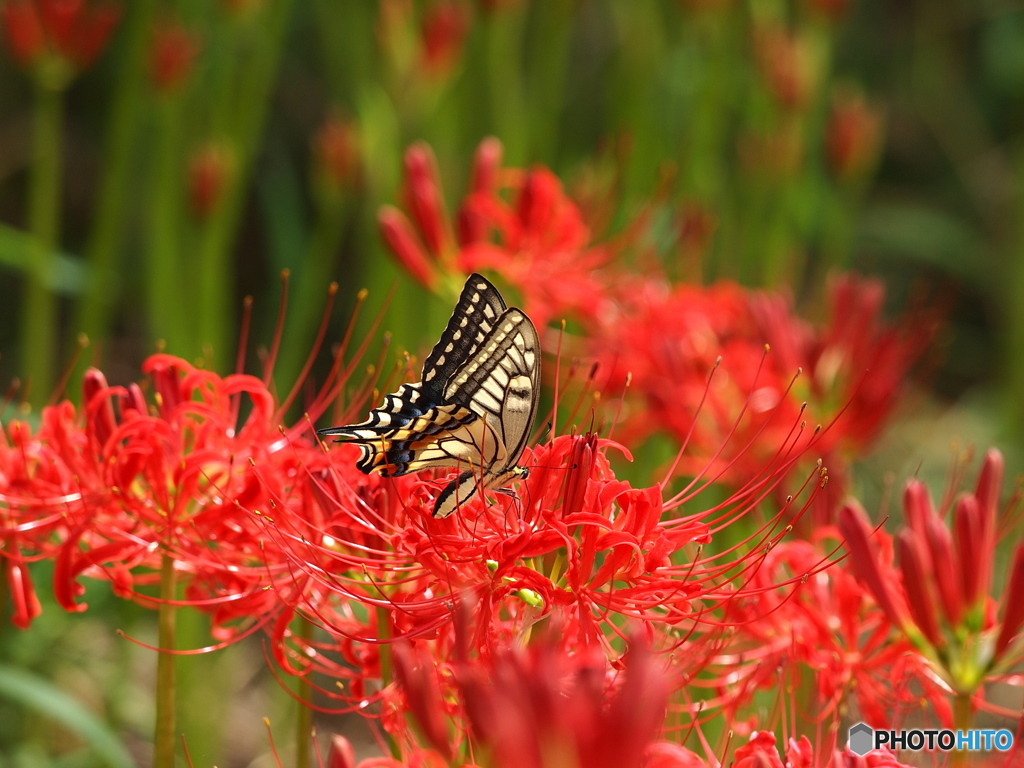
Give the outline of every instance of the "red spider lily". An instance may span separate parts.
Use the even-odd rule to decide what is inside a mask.
[[[327,762],[325,768],[450,768],[476,768],[471,765],[456,766],[446,761],[438,754],[430,751],[410,748],[404,760],[381,756],[369,757],[357,762],[354,749],[348,739],[342,736],[335,736],[332,740]]]
[[[7,0],[2,9],[4,23],[15,59],[27,69],[48,58],[73,72],[85,69],[97,58],[107,43],[120,17],[120,6],[109,2],[88,3],[83,0]]]
[[[501,144],[489,138],[478,147],[469,193],[457,210],[454,242],[433,156],[426,144],[413,145],[406,154],[405,215],[394,207],[381,210],[380,221],[386,242],[411,275],[433,291],[474,270],[494,270],[519,291],[522,305],[540,327],[552,319],[568,317],[581,321],[587,340],[564,339],[570,353],[597,360],[606,401],[618,402],[627,380],[632,382],[620,423],[628,441],[643,440],[654,431],[665,431],[686,442],[689,450],[681,471],[694,473],[711,458],[733,478],[747,477],[783,445],[816,443],[816,455],[827,458],[835,478],[843,478],[843,455],[863,450],[881,429],[899,401],[908,372],[926,349],[936,324],[925,316],[892,328],[881,320],[882,284],[845,274],[831,281],[829,291],[829,319],[818,328],[800,319],[785,296],[753,292],[725,282],[708,287],[674,286],[655,273],[643,279],[619,273],[610,263],[615,249],[593,243],[578,206],[565,195],[557,178],[546,169],[501,169]],[[721,357],[722,371],[708,389],[707,378]],[[830,499],[841,497],[842,483],[832,486]],[[808,418],[815,419],[805,431],[799,425]],[[762,360],[765,342],[773,352]],[[815,424],[828,427],[812,436]]]
[[[816,760],[815,749],[805,736],[798,739],[790,738],[787,742],[784,762],[778,754],[774,734],[763,732],[756,732],[747,744],[737,749],[734,757],[733,768],[810,768],[821,763]],[[833,755],[830,764],[831,768],[909,768],[887,750],[872,750],[862,757],[846,749],[842,752],[836,751]]]
[[[935,332],[936,324],[933,317],[919,317],[889,326],[883,321],[881,311],[884,298],[884,287],[881,282],[848,274],[833,276],[828,285],[828,319],[817,329],[800,320],[782,297],[763,294],[754,297],[750,305],[759,329],[777,354],[781,371],[803,370],[806,374],[798,380],[799,395],[825,406],[824,418],[846,409],[841,425],[835,434],[823,437],[829,448],[843,441],[851,448],[864,449],[877,434],[899,400],[908,372],[927,348]]]
[[[951,722],[946,687],[936,682],[927,662],[907,640],[892,641],[893,624],[865,588],[858,584],[845,563],[832,565],[821,545],[837,546],[838,534],[833,528],[817,531],[814,543],[804,541],[784,542],[770,552],[746,589],[747,596],[731,603],[725,617],[741,628],[710,662],[705,680],[693,685],[716,685],[720,701],[708,700],[708,705],[720,702],[734,723],[759,691],[775,691],[782,687],[801,691],[799,681],[813,673],[814,688],[797,694],[804,698],[792,716],[795,722],[814,725],[819,731],[835,734],[847,709],[857,706],[857,718],[876,726],[894,726],[905,714],[919,711],[922,698],[928,699],[942,724]],[[882,538],[878,545],[891,551],[891,542]]]
[[[670,677],[660,663],[640,640],[633,641],[620,667],[611,667],[600,649],[593,645],[574,653],[567,652],[562,635],[552,626],[551,638],[520,648],[502,643],[482,650],[480,657],[469,658],[464,647],[453,664],[440,666],[424,648],[398,647],[395,656],[398,683],[407,698],[416,702],[411,709],[420,728],[439,751],[450,756],[457,750],[486,756],[485,763],[496,768],[543,768],[547,766],[638,766],[645,749],[661,727]],[[442,711],[468,719],[470,744],[452,744]],[[445,674],[449,695],[442,695],[437,674]]]
[[[409,0],[383,0],[379,4],[377,29],[379,41],[389,63],[397,77],[398,85],[404,89],[404,98],[413,100],[445,85],[457,68],[468,36],[472,16],[471,9],[466,0],[431,0],[418,11]]]
[[[854,503],[849,504],[840,512],[840,526],[851,554],[852,567],[859,580],[871,592],[892,623],[914,645],[950,689],[959,696],[974,696],[986,680],[997,679],[1021,660],[1024,647],[1021,641],[1024,613],[1024,545],[1015,546],[1001,612],[989,593],[1001,526],[1008,523],[1020,498],[1015,496],[999,515],[999,499],[1004,462],[998,450],[987,452],[974,492],[962,493],[953,505],[948,498],[937,510],[925,486],[917,480],[908,481],[903,501],[906,526],[897,537],[900,559],[899,579],[889,572],[890,555],[879,552],[880,534],[873,534],[864,512]],[[950,527],[943,520],[949,511],[953,519]]]
[[[593,271],[610,260],[609,250],[593,246],[578,207],[566,196],[558,179],[548,169],[501,170],[501,143],[492,138],[482,142],[476,154],[470,191],[458,211],[454,228],[446,213],[433,154],[425,143],[412,146],[406,153],[405,203],[409,218],[393,207],[384,207],[379,218],[384,239],[398,260],[420,283],[433,290],[439,286],[439,274],[450,278],[451,284],[460,284],[464,276],[479,270],[495,270],[523,296],[523,307],[539,327],[555,317],[596,313],[606,294],[604,282]],[[457,244],[451,233],[457,229]]]
[[[302,436],[309,423],[285,431],[277,427],[282,409],[261,380],[243,374],[221,378],[168,355],[154,355],[144,364],[154,392],[155,407],[148,404],[140,387],[109,387],[100,372],[91,370],[84,380],[85,406],[80,416],[68,401],[44,410],[40,428],[34,435],[21,423],[12,423],[0,454],[3,475],[0,487],[0,538],[4,539],[9,575],[25,579],[20,567],[25,560],[49,557],[55,560],[55,591],[59,603],[69,610],[81,610],[79,576],[107,577],[119,594],[152,604],[137,588],[155,582],[161,555],[172,555],[180,572],[188,577],[186,599],[212,614],[215,637],[228,639],[260,617],[275,613],[280,605],[270,587],[287,588],[294,580],[261,534],[264,526],[253,512],[270,510],[274,499],[287,500],[298,506],[307,488],[301,455],[319,450]],[[313,404],[313,414],[323,409],[326,400]],[[249,415],[238,419],[243,406]]]
[[[590,436],[561,437],[524,454],[532,474],[519,488],[519,500],[503,497],[490,506],[480,502],[467,504],[458,516],[437,521],[430,517],[437,482],[408,476],[391,479],[364,476],[353,469],[354,450],[344,448],[307,465],[315,508],[305,515],[289,513],[286,499],[279,503],[266,531],[276,549],[289,554],[297,586],[288,592],[293,608],[335,638],[309,653],[285,648],[303,642],[288,635],[289,613],[278,618],[275,647],[279,662],[296,672],[309,667],[347,680],[344,693],[326,691],[349,706],[360,707],[371,687],[366,682],[381,677],[380,651],[371,644],[397,637],[430,639],[438,644],[435,660],[451,657],[453,604],[470,598],[475,607],[470,623],[476,646],[495,636],[519,637],[542,618],[558,610],[565,634],[581,647],[606,644],[621,618],[638,619],[652,635],[664,634],[672,644],[684,642],[702,616],[738,595],[729,583],[754,570],[762,555],[757,549],[782,535],[777,518],[749,540],[751,552],[737,555],[736,548],[701,558],[699,545],[708,541],[709,522],[719,527],[746,514],[774,492],[793,460],[769,470],[719,506],[684,516],[672,512],[684,503],[695,503],[700,487],[663,502],[661,488],[636,489],[614,477],[604,453],[615,444]],[[331,661],[331,643],[343,662]]]
[[[620,426],[627,441],[641,440],[654,431],[665,431],[686,442],[688,454],[681,471],[690,473],[710,456],[733,477],[746,477],[780,446],[794,441],[794,451],[814,445],[815,455],[826,457],[832,476],[842,478],[843,457],[869,445],[899,401],[903,381],[929,341],[934,325],[923,320],[904,332],[885,325],[880,318],[882,287],[875,282],[842,275],[830,284],[830,321],[818,328],[800,319],[781,295],[749,292],[729,282],[705,287],[669,286],[659,279],[621,284],[613,311],[606,311],[598,324],[590,328],[591,349],[606,377],[602,386],[609,397],[616,398],[631,381]],[[817,433],[797,428],[809,417],[826,427]],[[721,374],[707,379],[721,357]],[[630,404],[640,397],[643,407]]]
[[[552,645],[534,645],[522,651],[497,651],[485,665],[459,665],[455,676],[475,740],[490,754],[495,768],[541,768],[559,766],[626,768],[639,765],[644,751],[661,727],[669,684],[661,664],[639,643],[632,644],[622,672],[609,669],[603,655],[583,652],[569,657]]]

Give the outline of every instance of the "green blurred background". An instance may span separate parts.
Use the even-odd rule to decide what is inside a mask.
[[[329,339],[339,338],[359,288],[370,288],[361,334],[394,288],[382,327],[394,332],[394,350],[425,350],[451,307],[413,283],[386,253],[375,225],[379,205],[400,203],[402,153],[413,141],[426,140],[436,152],[450,208],[464,194],[475,147],[486,135],[501,138],[507,166],[549,165],[588,212],[595,240],[608,240],[643,211],[650,222],[623,258],[656,255],[678,280],[729,279],[791,292],[808,315],[820,314],[827,271],[850,268],[884,277],[892,310],[922,302],[943,306],[949,320],[916,403],[873,459],[875,477],[906,470],[907,445],[916,461],[934,450],[940,470],[951,438],[1013,447],[1021,432],[1024,366],[1024,3],[1007,1],[927,0],[509,0],[433,2],[306,0],[126,0],[108,43],[89,66],[70,65],[53,46],[29,62],[12,54],[10,8],[25,2],[6,0],[4,52],[0,65],[0,383],[20,380],[4,415],[25,415],[62,391],[75,398],[85,364],[99,364],[113,384],[137,380],[140,362],[157,347],[227,372],[233,369],[244,295],[255,297],[249,370],[272,338],[285,268],[290,272],[287,322],[274,378],[287,392],[310,348],[332,279],[340,284]],[[98,765],[102,738],[64,722],[57,737],[14,673],[27,671],[70,692],[69,709],[90,710],[143,761],[149,724],[145,674],[151,655],[110,634],[115,625],[140,638],[151,632],[152,615],[112,599],[101,586],[86,617],[67,617],[50,602],[29,636],[0,627],[0,658],[19,670],[0,671],[0,765]],[[266,748],[260,716],[286,708],[255,644],[198,661],[182,697],[184,725],[199,765],[245,765]],[[257,713],[247,685],[269,698]],[[65,366],[72,366],[66,391],[59,384]]]

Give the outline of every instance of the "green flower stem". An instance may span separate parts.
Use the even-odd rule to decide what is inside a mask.
[[[954,700],[953,711],[953,726],[955,730],[965,731],[971,729],[973,718],[972,697],[970,693],[958,692]],[[970,764],[971,753],[965,750],[957,750],[952,753],[951,766],[955,768],[959,768]]]
[[[492,130],[504,142],[506,161],[509,165],[522,164],[527,158],[527,138],[524,133],[522,116],[527,114],[523,89],[521,62],[527,7],[523,4],[492,15],[483,25],[485,41],[485,66],[488,79],[489,100]]]
[[[149,198],[147,202],[148,234],[146,241],[146,272],[145,277],[149,334],[152,341],[165,340],[168,352],[186,356],[199,352],[190,333],[192,315],[188,310],[190,303],[182,300],[184,287],[181,271],[181,252],[179,235],[182,223],[181,206],[182,184],[180,141],[182,117],[181,101],[175,99],[164,99],[157,106],[152,177],[148,188]]]
[[[571,44],[572,20],[576,3],[569,0],[549,0],[538,8],[539,13],[537,33],[529,38],[532,42],[524,64],[526,69],[525,78],[532,103],[524,115],[530,122],[530,157],[545,158],[550,163],[556,156],[561,125],[560,115],[565,99],[565,81]]]
[[[622,205],[624,210],[636,202],[647,198],[655,182],[662,159],[668,154],[667,138],[662,126],[647,117],[650,104],[664,97],[657,81],[650,76],[653,67],[666,53],[668,31],[664,28],[657,5],[649,0],[639,0],[633,3],[613,5],[615,26],[624,43],[620,46],[618,71],[614,77],[615,84],[612,98],[615,102],[613,119],[617,125],[628,126],[631,148],[622,179]]]
[[[242,210],[251,163],[270,103],[270,94],[277,71],[293,0],[277,0],[263,8],[265,15],[253,28],[258,36],[250,57],[237,60],[241,63],[233,74],[238,76],[238,99],[220,102],[232,111],[230,145],[234,151],[233,164],[225,184],[222,198],[203,229],[198,252],[198,338],[201,344],[210,346],[214,369],[225,369],[234,353],[228,349],[232,314],[238,312],[232,300],[230,273],[231,251]]]
[[[723,149],[728,132],[726,128],[727,104],[735,89],[734,83],[738,76],[735,62],[742,60],[737,52],[734,14],[730,8],[723,8],[718,12],[698,15],[682,29],[685,36],[684,45],[694,62],[696,84],[691,98],[686,133],[683,140],[679,142],[681,185],[684,196],[695,196],[713,205],[721,194],[723,184],[728,175],[723,168]]]
[[[156,716],[154,739],[154,768],[174,768],[176,727],[175,723],[176,689],[175,667],[177,659],[171,652],[159,652],[157,662]],[[160,580],[160,603],[158,609],[158,643],[161,651],[171,651],[175,648],[176,608],[172,603],[176,596],[176,576],[174,559],[165,553],[162,557]]]
[[[83,332],[93,340],[104,338],[108,335],[116,295],[118,250],[121,243],[125,210],[137,181],[133,155],[142,112],[142,93],[146,75],[145,59],[154,4],[153,0],[135,0],[127,9],[128,17],[123,34],[125,40],[107,133],[103,179],[98,194],[98,202],[86,252],[90,267],[88,287],[77,304],[72,333]]]
[[[58,309],[56,297],[50,288],[59,233],[62,104],[63,88],[41,76],[36,79],[33,134],[33,157],[30,172],[29,209],[29,228],[33,238],[27,265],[27,284],[22,306],[21,339],[22,368],[31,388],[30,402],[39,407],[49,398],[54,381],[55,362],[57,354],[57,331]]]
[[[339,193],[325,194],[318,210],[318,214],[310,240],[307,257],[301,270],[297,272],[290,288],[287,322],[277,368],[277,379],[285,392],[292,386],[309,352],[312,340],[323,311],[329,285],[332,279],[347,221],[348,207],[346,197]]]
[[[1010,409],[1012,435],[1019,439],[1024,433],[1024,402],[1019,394],[1024,390],[1024,307],[1019,297],[1024,296],[1024,217],[1024,193],[1020,185],[1024,182],[1024,142],[1019,142],[1015,152],[1015,162],[1018,193],[1015,203],[1017,213],[1015,230],[1011,239],[1013,251],[1007,257],[1006,290],[1002,297],[1004,310],[1007,316],[1007,329],[1004,345],[1006,355],[1005,392],[1005,401]]]

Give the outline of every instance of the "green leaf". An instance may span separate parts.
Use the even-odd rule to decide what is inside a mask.
[[[865,211],[860,229],[860,245],[863,249],[936,267],[967,282],[985,287],[985,270],[978,270],[978,259],[987,256],[987,247],[982,236],[966,222],[938,209],[916,204],[888,203]]]
[[[44,679],[15,667],[0,664],[0,695],[28,709],[32,709],[80,736],[105,763],[113,768],[135,768],[135,763],[114,732],[72,697]]]
[[[53,292],[63,295],[78,295],[83,291],[87,283],[87,269],[81,260],[65,254],[57,254],[54,274],[50,276],[49,287]],[[26,269],[32,236],[27,233],[0,222],[0,267],[8,267],[18,270]]]

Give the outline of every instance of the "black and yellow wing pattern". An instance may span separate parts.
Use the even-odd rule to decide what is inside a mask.
[[[528,317],[518,308],[508,308],[497,289],[484,277],[473,273],[468,279],[447,326],[425,362],[421,380],[386,396],[382,405],[372,410],[363,423],[320,430],[318,434],[335,436],[337,441],[357,444],[363,452],[356,466],[363,472],[389,477],[437,467],[461,467],[465,470],[444,489],[435,502],[434,517],[447,517],[483,490],[495,490],[528,475],[528,470],[518,465],[532,425],[540,391],[540,346],[537,331]]]

